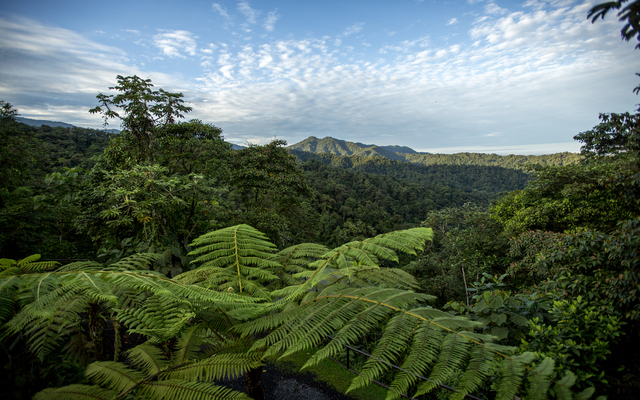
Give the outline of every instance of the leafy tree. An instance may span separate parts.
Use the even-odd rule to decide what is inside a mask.
[[[150,79],[143,79],[137,76],[131,76],[125,77],[117,75],[118,85],[109,88],[122,93],[115,95],[106,95],[101,93],[97,95],[100,105],[90,110],[92,114],[102,114],[107,126],[109,119],[119,119],[124,129],[123,135],[131,143],[137,160],[151,160],[153,153],[153,140],[157,129],[175,122],[177,118],[183,118],[183,114],[191,111],[191,107],[185,106],[182,93],[173,93],[167,92],[162,89],[155,91]]]
[[[459,301],[470,305],[470,292],[467,290],[473,282],[479,281],[483,274],[503,274],[506,260],[504,253],[508,245],[508,239],[503,233],[503,226],[484,208],[470,204],[466,204],[461,207],[449,207],[436,211],[430,211],[421,225],[433,227],[434,231],[434,240],[416,260],[402,268],[418,278],[421,292],[437,295],[440,305],[452,301]]]
[[[4,121],[9,120],[15,120],[15,117],[19,115],[16,109],[9,103],[5,101],[0,101],[0,120],[4,122]]]
[[[497,201],[492,210],[497,218],[503,223],[508,233],[514,236],[529,230],[545,230],[560,232],[582,228],[612,229],[619,219],[632,217],[632,213],[620,196],[620,192],[605,187],[604,180],[621,171],[622,165],[611,163],[586,163],[577,165],[546,167],[536,167],[536,179],[522,191],[510,193]]]
[[[640,2],[637,0],[620,0],[616,1],[610,1],[599,4],[590,9],[587,18],[591,18],[593,24],[599,18],[603,19],[610,10],[619,10],[618,15],[620,21],[627,21],[621,30],[621,35],[623,40],[627,41],[631,40],[635,35],[640,42]],[[640,47],[640,43],[635,46],[638,50]]]
[[[299,241],[294,232],[305,233],[309,232],[311,219],[306,198],[310,193],[303,171],[296,161],[295,157],[291,156],[284,147],[286,141],[275,140],[264,146],[253,145],[234,152],[231,161],[231,177],[230,184],[233,189],[229,197],[229,214],[234,221],[251,224],[267,234],[280,248]]]

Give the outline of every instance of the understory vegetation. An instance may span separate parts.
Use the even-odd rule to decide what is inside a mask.
[[[5,399],[264,399],[261,375],[265,364],[310,354],[303,367],[315,367],[332,358],[344,362],[347,346],[369,355],[351,359],[358,374],[345,386],[350,393],[378,381],[389,387],[387,398],[463,399],[467,394],[484,399],[633,399],[640,389],[640,351],[636,343],[640,330],[640,113],[601,114],[599,125],[574,137],[583,144],[578,162],[531,166],[528,173],[508,168],[463,165],[423,166],[385,159],[289,152],[282,140],[232,151],[220,128],[197,120],[181,121],[189,111],[180,94],[155,89],[149,79],[118,76],[114,94],[98,94],[99,105],[90,111],[122,124],[121,134],[74,128],[29,127],[16,121],[17,111],[8,103],[0,102],[0,305],[1,383]],[[589,15],[595,20],[614,8],[624,20],[638,14],[638,2],[597,5]],[[240,376],[246,378],[246,392],[225,388],[225,380]],[[632,22],[622,32],[627,41],[638,33]]]

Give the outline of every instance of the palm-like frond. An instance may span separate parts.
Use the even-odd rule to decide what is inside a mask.
[[[34,396],[34,400],[111,400],[115,398],[118,392],[96,386],[88,385],[75,384],[59,388],[51,389],[46,389],[38,393]]]
[[[398,261],[397,251],[413,254],[418,250],[424,249],[425,241],[431,239],[433,235],[431,228],[415,228],[402,231],[397,231],[379,235],[373,238],[348,243],[323,254],[321,258],[310,264],[309,271],[303,271],[294,275],[294,278],[303,280],[303,282],[296,285],[292,285],[273,292],[272,296],[276,298],[283,297],[276,305],[281,305],[304,295],[317,285],[345,276],[349,277],[362,267],[378,268],[379,260],[382,259],[394,261]]]
[[[195,248],[189,255],[196,257],[192,263],[201,264],[198,269],[184,273],[177,277],[180,282],[199,283],[220,289],[231,289],[240,293],[248,290],[254,297],[269,298],[269,293],[262,289],[262,283],[275,280],[277,276],[270,272],[268,268],[278,268],[280,264],[270,259],[276,247],[267,240],[266,236],[257,230],[247,225],[238,225],[205,234],[194,240],[191,245]]]
[[[339,290],[327,290],[290,310],[260,318],[236,327],[245,335],[254,335],[260,332],[269,332],[264,338],[256,341],[252,349],[264,351],[265,356],[277,355],[282,357],[315,347],[322,346],[304,366],[312,366],[329,357],[339,355],[345,345],[354,345],[380,326],[384,326],[382,338],[378,341],[371,358],[365,363],[361,375],[353,380],[349,390],[361,387],[376,379],[393,376],[389,399],[398,397],[397,393],[407,393],[417,396],[429,393],[441,385],[455,382],[460,389],[452,394],[452,398],[460,399],[476,390],[491,376],[499,381],[498,399],[511,399],[523,391],[535,394],[546,393],[550,380],[548,361],[543,361],[540,368],[531,368],[535,357],[532,353],[513,355],[514,348],[492,344],[493,337],[472,332],[482,324],[461,317],[457,317],[436,309],[418,305],[433,297],[402,290],[374,288],[358,289],[348,288]],[[393,375],[392,364],[401,366],[401,371]],[[322,344],[329,335],[333,337],[327,344]],[[529,380],[522,386],[528,369]],[[493,369],[497,367],[500,372],[496,377]],[[563,388],[569,388],[573,382],[568,382]],[[425,382],[417,377],[427,377]]]
[[[60,264],[56,261],[37,261],[41,258],[41,254],[34,254],[29,256],[28,256],[23,259],[16,261],[12,259],[8,259],[4,258],[0,259],[0,277],[9,275],[10,274],[15,274],[26,273],[32,271],[36,271],[51,270]]]
[[[190,319],[194,318],[196,314],[190,305],[183,302],[178,303],[173,298],[166,296],[151,296],[137,307],[117,310],[118,314],[118,320],[124,325],[128,327],[129,332],[141,334],[151,338],[156,338],[162,343],[174,337],[188,324]]]
[[[304,243],[291,246],[280,251],[271,257],[275,261],[280,265],[272,271],[279,279],[276,289],[299,283],[298,279],[294,278],[292,274],[308,271],[310,267],[309,264],[327,253],[329,249],[321,245],[310,243]]]
[[[117,362],[94,362],[88,366],[85,375],[93,385],[72,385],[56,389],[48,389],[36,395],[35,399],[105,399],[124,398],[132,394],[136,398],[159,399],[190,399],[194,400],[207,399],[250,399],[245,394],[212,384],[211,381],[242,375],[251,368],[256,368],[262,365],[259,356],[246,354],[226,354],[199,359],[183,359],[180,364],[169,363],[162,350],[148,342],[133,349],[127,353],[131,365]]]
[[[193,400],[201,399],[214,400],[250,400],[251,398],[244,393],[235,391],[224,387],[217,386],[207,383],[173,380],[152,382],[143,386],[140,391],[140,395],[144,398],[171,400],[182,400],[186,399]]]
[[[0,278],[0,316],[10,316],[13,312],[14,304],[19,304],[22,308],[10,321],[2,326],[10,333],[26,332],[32,351],[42,357],[46,356],[67,336],[77,331],[80,314],[88,309],[90,304],[100,304],[102,309],[115,315],[116,320],[138,332],[164,340],[175,336],[195,314],[193,310],[201,310],[214,306],[231,309],[260,301],[253,298],[222,292],[217,292],[195,285],[190,285],[169,279],[153,271],[115,271],[91,270],[38,273]]]

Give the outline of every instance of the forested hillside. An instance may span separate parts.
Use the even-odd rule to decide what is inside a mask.
[[[494,154],[471,153],[441,154],[419,153],[407,147],[399,146],[381,146],[356,143],[328,137],[321,139],[310,137],[289,147],[291,151],[344,156],[354,156],[362,158],[373,157],[383,157],[391,160],[402,161],[428,166],[435,165],[493,166],[514,169],[526,169],[531,165],[566,165],[579,163],[580,154],[566,152],[547,155],[532,156],[516,155],[501,156]]]
[[[518,169],[490,166],[462,165],[436,165],[426,166],[405,162],[393,160],[383,157],[368,157],[355,155],[347,156],[341,156],[325,153],[314,153],[289,150],[294,155],[301,161],[316,160],[334,168],[347,169],[352,171],[391,177],[407,182],[423,185],[445,185],[469,194],[473,193],[474,200],[486,204],[501,193],[524,188],[527,182],[532,178],[531,174]]]

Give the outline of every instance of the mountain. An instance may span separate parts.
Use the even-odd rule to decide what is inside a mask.
[[[470,153],[444,154],[434,154],[423,152],[418,152],[406,146],[381,146],[351,142],[330,137],[320,139],[312,136],[287,148],[293,153],[300,152],[319,154],[328,154],[346,157],[370,157],[382,157],[393,160],[429,166],[434,165],[483,166],[510,168],[515,169],[527,169],[528,165],[536,164],[547,165],[564,165],[577,163],[581,159],[579,154],[566,152],[540,156],[528,155],[512,155],[502,156],[494,154]]]
[[[43,125],[47,125],[53,127],[59,127],[72,128],[75,126],[70,124],[56,121],[40,120],[33,119],[21,117],[16,117],[15,120],[30,126],[38,127]]]
[[[317,153],[326,153],[344,156],[383,157],[400,161],[405,161],[404,154],[421,154],[408,147],[404,146],[379,146],[372,144],[365,144],[357,142],[351,142],[330,137],[326,137],[321,139],[312,136],[304,140],[288,147],[290,150]]]
[[[21,117],[17,117],[14,119],[18,122],[23,123],[30,126],[38,127],[46,125],[52,127],[74,128],[77,126],[70,124],[58,121],[40,120]],[[120,130],[116,129],[97,129],[100,131],[107,133],[113,133],[117,134],[121,132]],[[88,129],[93,129],[91,128],[85,128]]]

